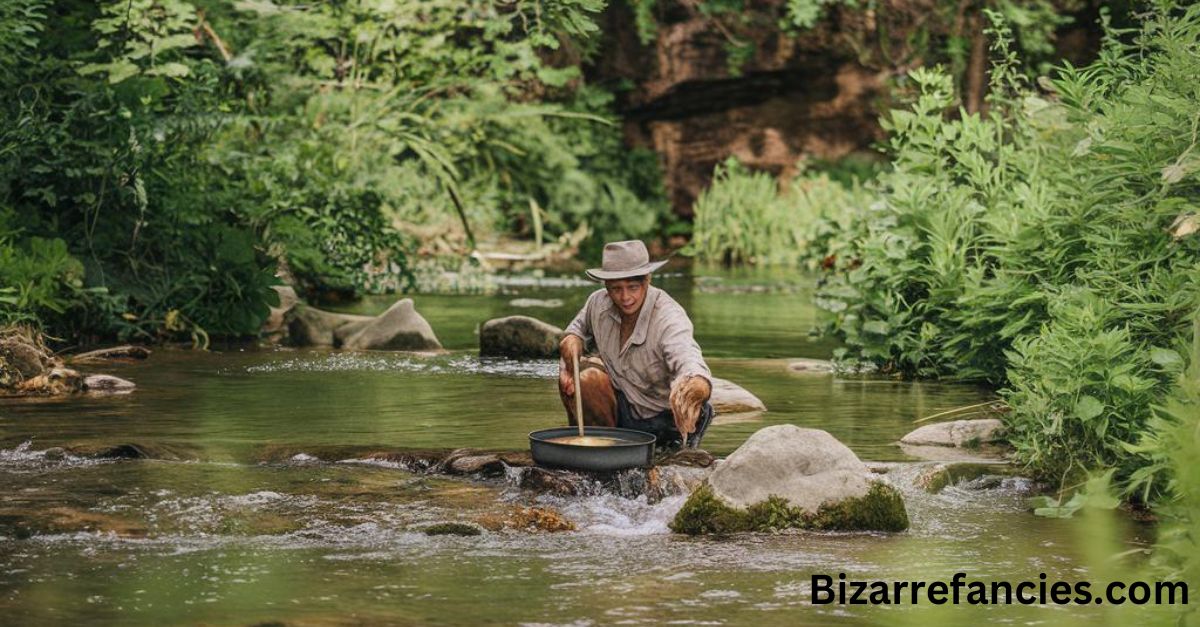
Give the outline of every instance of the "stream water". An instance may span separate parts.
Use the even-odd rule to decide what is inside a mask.
[[[860,579],[946,579],[957,570],[987,580],[1086,579],[1073,523],[1033,517],[1024,506],[1029,483],[1013,478],[985,490],[957,486],[929,495],[911,483],[923,466],[895,445],[917,417],[988,398],[988,391],[970,386],[791,373],[788,358],[828,358],[832,344],[808,337],[815,315],[806,281],[778,275],[668,276],[661,284],[689,309],[714,374],[735,381],[762,398],[770,412],[714,423],[704,443],[711,453],[727,454],[763,425],[790,423],[827,430],[867,461],[901,462],[889,475],[904,493],[913,528],[902,534],[803,533],[700,539],[672,535],[666,525],[685,497],[677,494],[655,503],[603,493],[582,497],[530,496],[499,479],[488,482],[415,474],[388,462],[317,461],[339,447],[523,449],[528,431],[563,423],[553,363],[479,359],[472,351],[480,321],[520,312],[564,326],[591,288],[565,281],[510,285],[494,296],[416,296],[417,305],[451,353],[435,356],[300,349],[229,348],[210,352],[159,350],[145,363],[108,365],[103,370],[136,381],[138,390],[125,396],[0,400],[0,615],[10,624],[499,624],[555,625],[628,624],[867,624],[917,619],[910,607],[811,606],[809,579],[814,572]],[[427,523],[472,520],[515,504],[553,507],[578,526],[575,532],[503,531],[471,537],[427,536],[419,528]],[[971,620],[1054,624],[1076,608],[983,608]],[[134,443],[158,459],[98,460],[59,454],[53,447],[101,447]],[[393,299],[375,299],[355,306],[361,312],[379,312]],[[531,305],[516,298],[562,301]]]

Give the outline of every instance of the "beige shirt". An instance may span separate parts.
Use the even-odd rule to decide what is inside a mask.
[[[682,378],[694,375],[702,376],[711,383],[711,373],[693,336],[693,326],[684,308],[660,288],[650,286],[634,329],[625,346],[620,346],[620,313],[603,288],[592,293],[579,313],[566,329],[566,333],[578,336],[587,344],[594,342],[614,386],[624,393],[637,416],[647,419],[669,408],[669,396],[672,385]]]

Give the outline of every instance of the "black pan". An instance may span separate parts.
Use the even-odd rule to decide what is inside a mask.
[[[585,446],[547,441],[554,438],[576,436],[580,433],[576,427],[561,427],[536,431],[529,434],[532,457],[537,464],[543,466],[593,471],[611,471],[652,465],[656,436],[642,432],[628,429],[604,427],[586,427],[586,435],[619,439],[623,442],[606,446]]]

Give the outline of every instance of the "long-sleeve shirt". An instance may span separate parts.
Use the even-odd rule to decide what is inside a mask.
[[[581,337],[586,345],[593,342],[615,387],[624,393],[639,418],[647,419],[669,409],[670,390],[676,381],[689,376],[702,376],[712,384],[711,373],[693,336],[693,326],[684,308],[660,288],[650,286],[634,329],[624,346],[620,345],[621,314],[603,288],[591,294],[583,307],[566,329],[566,333]]]

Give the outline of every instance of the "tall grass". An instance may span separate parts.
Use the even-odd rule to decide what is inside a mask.
[[[854,179],[847,185],[836,182],[826,173],[803,172],[781,184],[770,174],[750,170],[731,157],[716,168],[712,185],[701,194],[694,206],[695,219],[693,237],[685,252],[703,261],[713,263],[803,266],[814,269],[828,256],[849,247],[846,236],[851,230],[854,211],[849,209],[869,201],[870,197]]]

